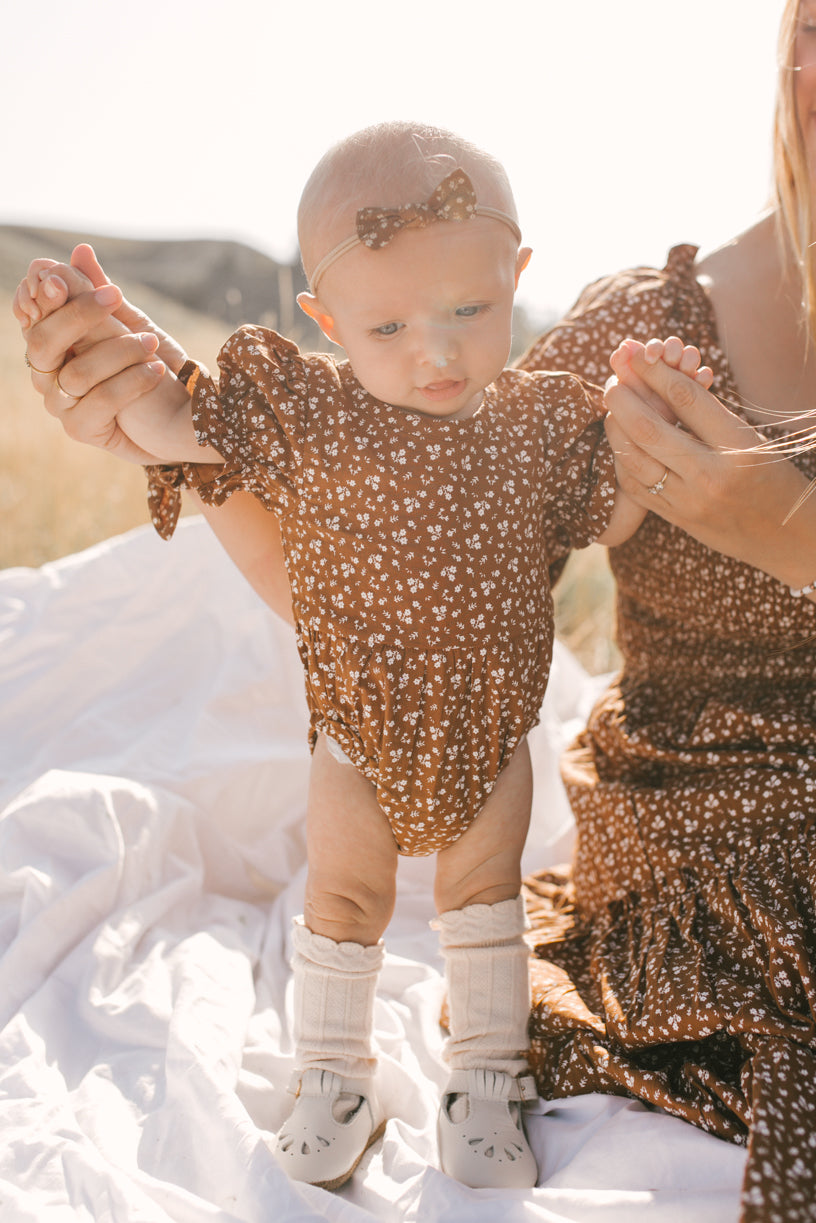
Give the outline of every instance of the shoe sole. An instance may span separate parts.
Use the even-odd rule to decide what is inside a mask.
[[[352,1166],[345,1172],[339,1176],[328,1181],[312,1182],[315,1186],[330,1191],[338,1189],[344,1185],[352,1176],[367,1150],[382,1137],[386,1127],[386,1119],[372,1132],[366,1145]]]

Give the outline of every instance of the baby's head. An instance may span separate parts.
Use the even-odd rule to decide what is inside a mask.
[[[519,249],[520,236],[511,189],[502,166],[492,157],[451,133],[413,123],[386,123],[358,132],[330,150],[314,170],[303,192],[298,217],[301,254],[312,292],[299,296],[300,304],[332,340],[344,347],[358,379],[371,394],[390,403],[439,416],[465,417],[477,409],[484,388],[498,376],[509,355],[514,290],[530,251]]]

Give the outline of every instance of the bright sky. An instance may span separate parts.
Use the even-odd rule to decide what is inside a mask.
[[[784,0],[401,0],[144,0],[134,5],[112,0],[41,0],[4,6],[0,62],[3,163],[0,221],[129,236],[237,238],[279,257],[295,251],[294,219],[300,190],[312,166],[332,142],[355,129],[386,118],[415,118],[455,129],[502,159],[513,183],[525,239],[535,249],[519,298],[537,312],[565,309],[588,280],[633,263],[661,263],[668,246],[684,240],[711,247],[733,235],[762,209],[768,194],[777,25]]]

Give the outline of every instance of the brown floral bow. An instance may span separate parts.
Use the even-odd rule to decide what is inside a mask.
[[[443,179],[424,203],[405,205],[393,208],[369,207],[358,210],[356,218],[357,237],[361,243],[372,249],[378,249],[387,245],[402,229],[423,228],[436,221],[459,221],[473,218],[477,215],[476,195],[469,176],[462,169],[457,169]]]

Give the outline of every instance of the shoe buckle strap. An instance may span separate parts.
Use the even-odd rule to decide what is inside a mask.
[[[371,1098],[373,1093],[373,1078],[353,1078],[342,1076],[328,1070],[322,1070],[316,1067],[311,1067],[304,1070],[298,1069],[294,1070],[287,1085],[287,1091],[298,1099],[301,1095],[318,1097],[349,1093]]]
[[[518,1093],[516,1098],[524,1103],[535,1103],[539,1098],[538,1092],[533,1075],[523,1075],[517,1077],[515,1081]]]
[[[454,1070],[445,1089],[444,1095],[464,1093],[471,1095],[475,1099],[502,1099],[530,1103],[537,1101],[539,1097],[533,1076],[528,1074],[516,1076],[503,1072],[476,1068],[469,1070]]]

